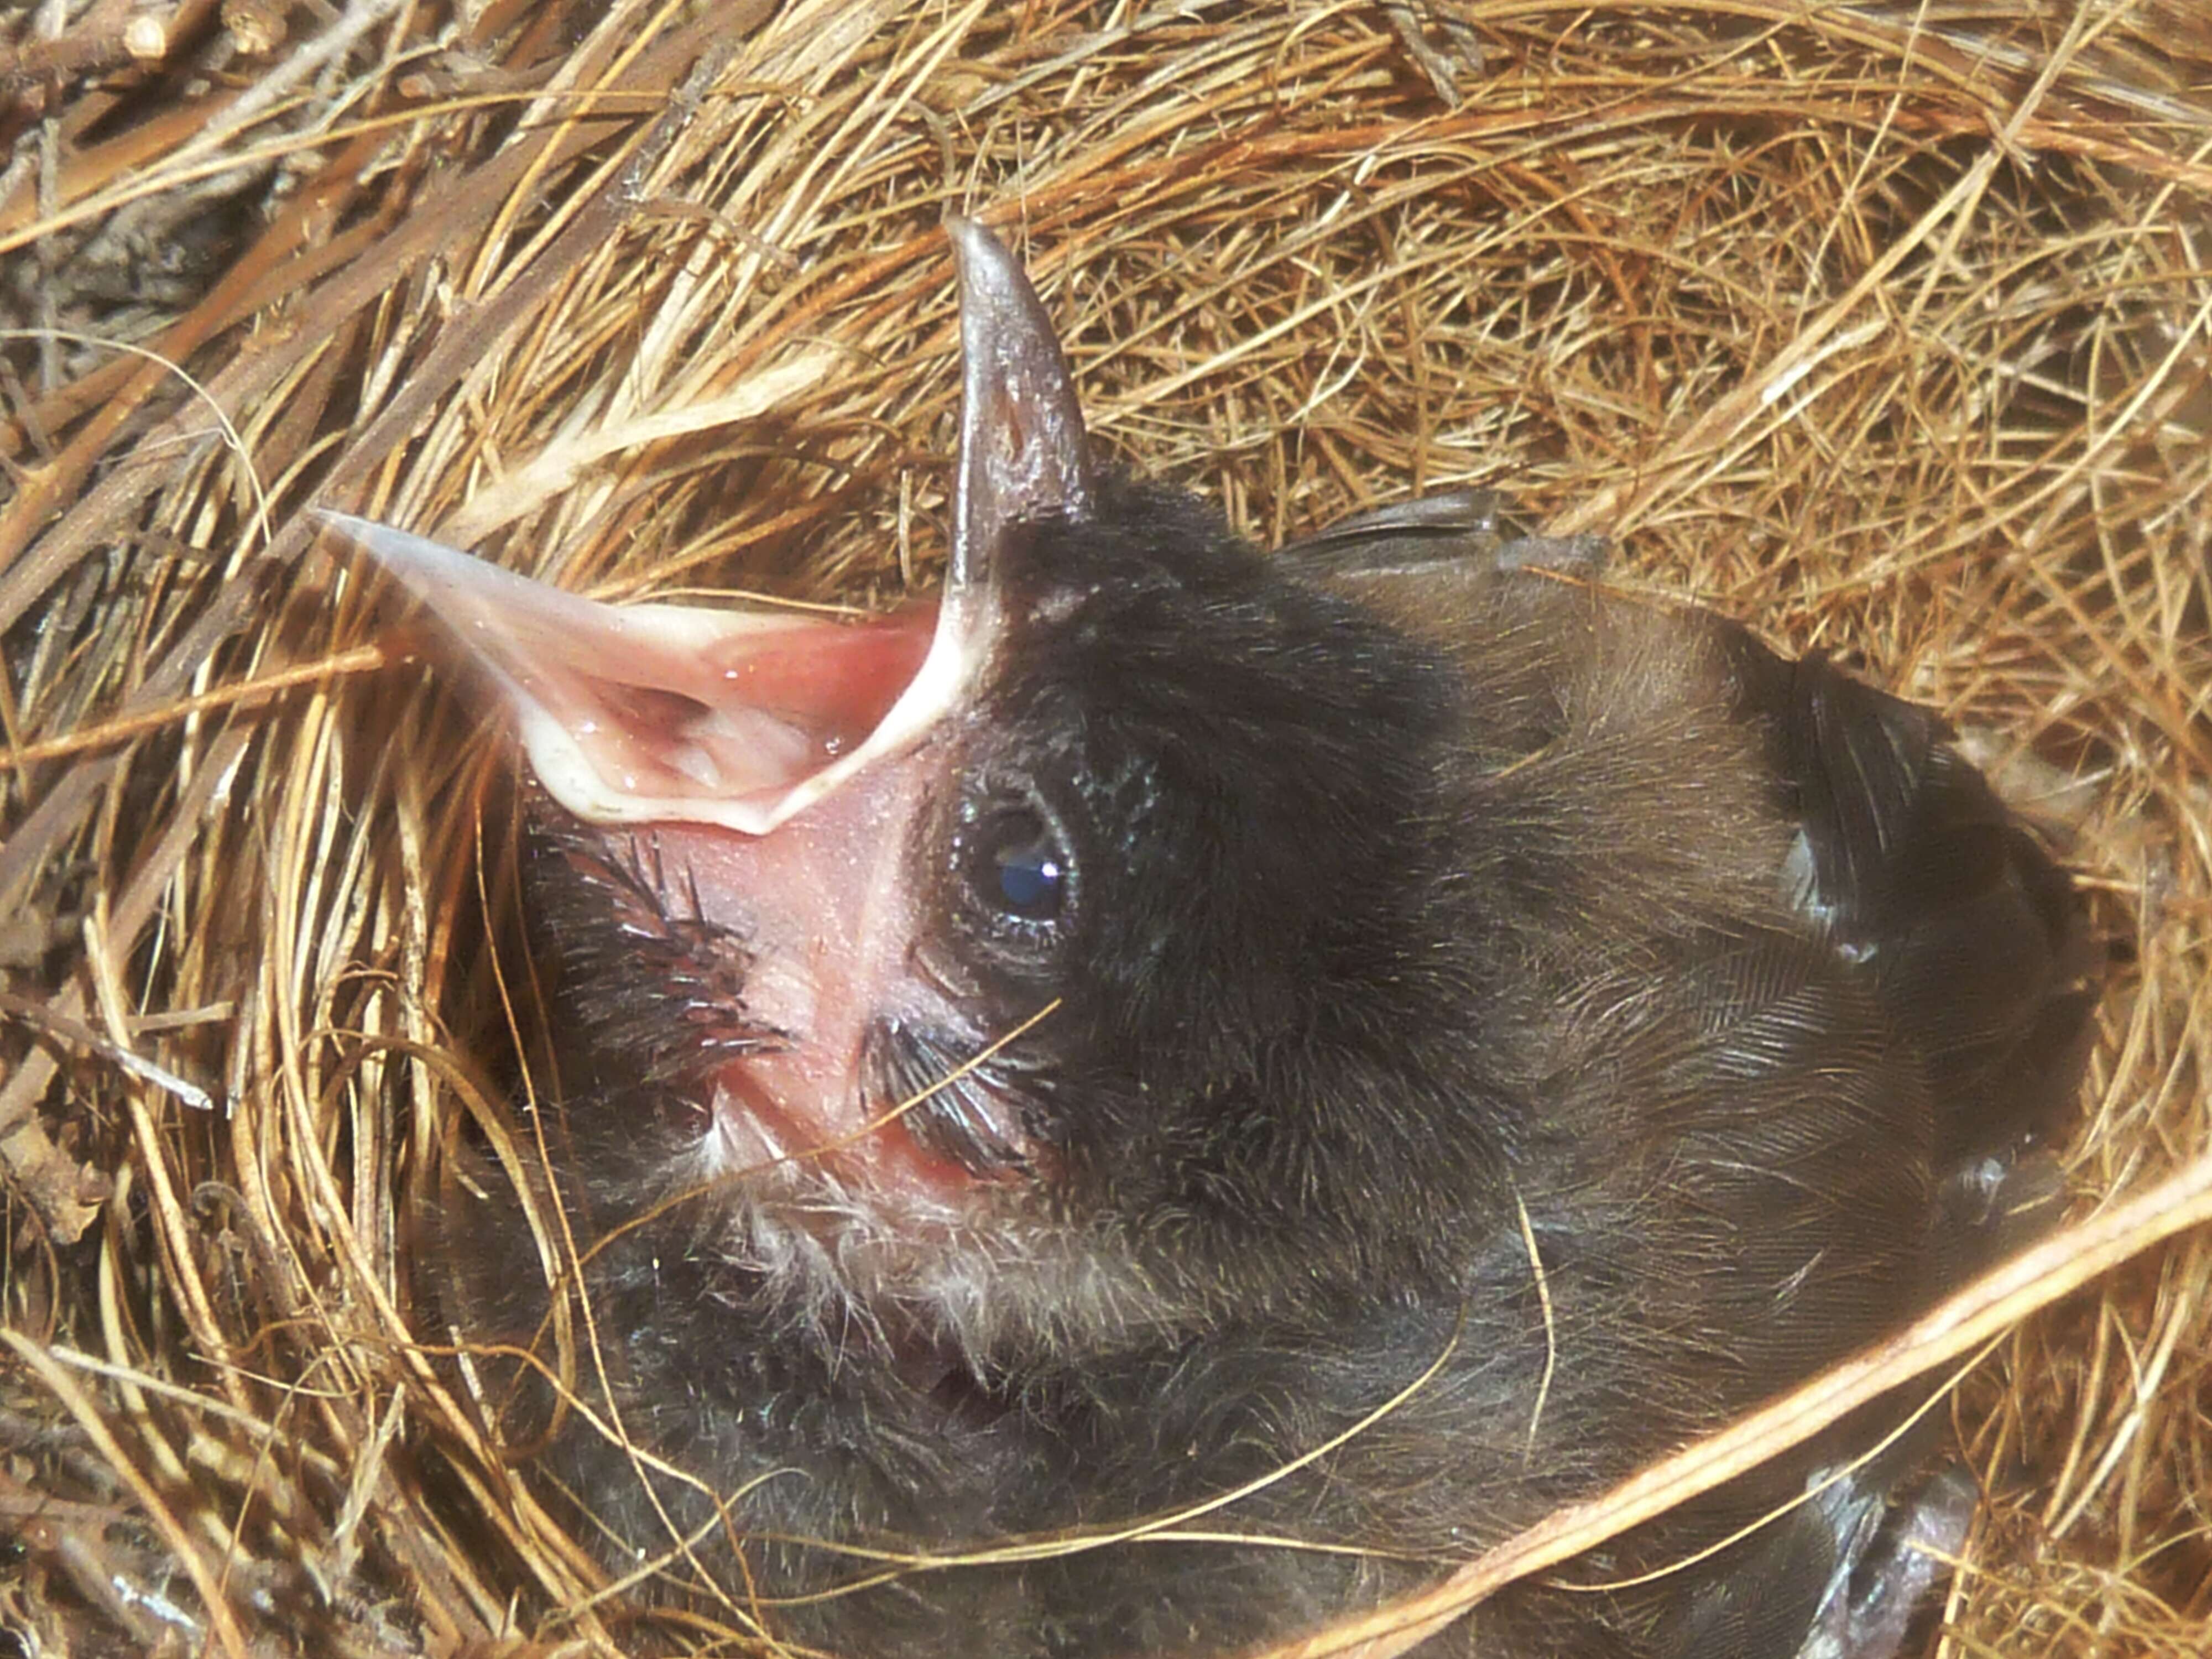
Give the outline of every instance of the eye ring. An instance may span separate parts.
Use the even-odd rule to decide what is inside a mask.
[[[955,870],[971,908],[985,919],[991,930],[1034,937],[1056,931],[1073,912],[1079,881],[1076,861],[1061,823],[1032,793],[1027,792],[971,803],[963,812],[955,849]]]

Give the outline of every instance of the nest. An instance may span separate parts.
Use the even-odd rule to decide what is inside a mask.
[[[1987,1499],[1937,1636],[1952,1654],[2200,1654],[2212,1602],[2206,1238],[2212,937],[2212,25],[2192,0],[1941,3],[1093,4],[678,3],[57,0],[1,19],[0,679],[0,1145],[9,1220],[0,1361],[0,1623],[33,1653],[473,1654],[744,1644],[636,1623],[501,1455],[450,1334],[416,1322],[413,1230],[464,1123],[501,1123],[500,1091],[544,1035],[514,923],[502,754],[304,511],[311,501],[384,516],[601,597],[733,588],[869,605],[931,581],[939,557],[958,375],[944,211],[976,213],[1021,250],[1062,328],[1097,436],[1115,456],[1212,495],[1261,542],[1414,490],[1490,484],[1553,531],[1613,537],[1620,583],[1706,602],[1795,649],[1820,646],[1948,714],[2021,800],[2062,834],[2117,958],[2069,1179],[2099,1254],[2000,1288],[1983,1327],[2033,1311],[1949,1397]]]

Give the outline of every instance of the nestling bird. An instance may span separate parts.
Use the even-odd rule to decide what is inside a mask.
[[[338,520],[452,628],[501,696],[528,756],[529,901],[571,1037],[550,1172],[519,1199],[457,1195],[432,1269],[443,1314],[479,1342],[548,1342],[551,1304],[592,1340],[559,1389],[530,1387],[512,1424],[617,1571],[660,1564],[639,1592],[852,1658],[1235,1653],[1401,1593],[1790,1386],[1899,1323],[1989,1258],[2075,1091],[2096,986],[2080,900],[1931,714],[1705,611],[1631,603],[1588,580],[1592,545],[1510,536],[1484,495],[1448,495],[1361,515],[1267,557],[1197,498],[1097,465],[1048,319],[1018,265],[985,229],[953,220],[965,369],[949,573],[941,599],[853,625],[757,612],[588,604],[387,527]],[[1936,1569],[1910,1534],[1955,1542],[1966,1488],[1910,1437],[1718,1553],[1691,1559],[1867,1449],[1903,1414],[1876,1407],[1808,1449],[1479,1608],[1421,1651],[1575,1659],[1880,1659]],[[559,1204],[583,1263],[544,1262],[523,1212]]]

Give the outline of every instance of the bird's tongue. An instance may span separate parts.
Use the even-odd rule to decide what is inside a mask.
[[[947,580],[939,603],[852,624],[810,617],[654,605],[614,608],[554,589],[411,534],[348,515],[326,514],[434,611],[501,689],[535,774],[554,799],[578,819],[649,845],[658,884],[751,957],[743,998],[747,1021],[780,1032],[775,1050],[731,1063],[715,1075],[717,1115],[738,1158],[817,1155],[873,1188],[939,1196],[981,1172],[933,1154],[902,1123],[869,1127],[902,1103],[870,1099],[863,1074],[868,1042],[889,1030],[927,1031],[932,1054],[992,1040],[915,961],[920,929],[914,826],[933,783],[932,736],[974,694],[1001,635],[1007,544],[1013,526],[1048,514],[1079,520],[1092,512],[1091,469],[1078,404],[1048,318],[1018,263],[980,226],[948,221],[961,278],[963,402]],[[983,1143],[1018,1150],[1022,1139],[1011,1107],[969,1095],[962,1106]]]

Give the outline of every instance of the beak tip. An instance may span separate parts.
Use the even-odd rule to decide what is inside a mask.
[[[943,222],[951,246],[960,292],[963,325],[972,321],[997,325],[1036,304],[1027,276],[1003,242],[981,222],[958,215],[947,215]]]
[[[361,530],[372,522],[349,513],[319,506],[309,506],[307,510],[308,515],[322,530],[337,532],[359,539]]]
[[[964,215],[948,212],[943,216],[942,222],[957,263],[964,275],[967,268],[977,259],[979,248],[985,249],[995,245],[996,239],[977,221]]]
[[[311,507],[309,510],[325,529],[345,537],[368,562],[455,625],[454,602],[465,596],[479,604],[510,601],[538,586],[526,578],[495,567],[474,555],[372,520],[331,509]],[[565,604],[567,596],[555,597],[548,591],[546,603]]]

